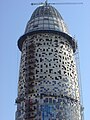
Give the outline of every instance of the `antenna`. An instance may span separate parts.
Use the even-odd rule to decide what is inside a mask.
[[[48,4],[57,5],[73,5],[84,4],[81,2],[62,2],[60,3],[50,3]]]
[[[31,5],[79,5],[84,3],[82,2],[66,2],[54,3],[48,3],[48,0],[45,0],[45,2],[35,3],[31,3]]]

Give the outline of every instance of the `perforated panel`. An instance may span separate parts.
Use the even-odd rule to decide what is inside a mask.
[[[80,101],[79,88],[77,74],[76,67],[74,59],[73,50],[67,39],[59,35],[51,33],[38,33],[40,34],[36,34],[29,36],[27,36],[27,38],[23,43],[21,60],[20,69],[19,83],[18,90],[18,97],[22,97],[22,102],[17,104],[21,104],[24,103],[24,104],[21,115],[23,114],[25,120],[29,119],[36,120],[49,120],[51,116],[52,120],[63,120],[81,120],[80,113]],[[49,108],[49,112],[45,110]],[[21,116],[19,115],[18,119]]]

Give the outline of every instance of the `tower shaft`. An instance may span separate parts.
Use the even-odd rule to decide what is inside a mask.
[[[16,116],[16,120],[81,120],[81,114],[80,97],[80,93],[78,79],[76,65],[74,55],[76,49],[76,45],[75,40],[73,40],[71,36],[69,36],[67,28],[66,28],[62,18],[53,7],[46,5],[43,6],[38,8],[33,14],[30,20],[27,25],[25,33],[19,40],[18,42],[18,46],[21,51],[21,59],[19,76],[18,87],[18,96],[16,100],[17,106]],[[56,28],[55,17],[58,18],[58,25],[56,30]],[[44,10],[45,10],[43,14],[44,15],[39,14]],[[48,9],[52,10],[50,14],[47,13],[49,13]],[[44,27],[40,27],[40,25],[42,26]]]

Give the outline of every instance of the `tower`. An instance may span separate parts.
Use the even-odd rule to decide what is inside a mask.
[[[21,58],[19,75],[18,88],[18,95],[16,100],[17,106],[16,116],[16,120],[82,120],[81,113],[81,106],[80,95],[79,82],[78,78],[77,71],[74,54],[77,48],[77,44],[75,40],[70,35],[68,31],[68,29],[62,17],[58,11],[53,7],[46,2],[45,4],[36,8],[27,24],[25,32],[25,34],[19,38],[18,43],[18,47],[21,52]]]

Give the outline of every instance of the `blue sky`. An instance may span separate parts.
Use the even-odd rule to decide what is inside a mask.
[[[15,99],[17,96],[17,88],[19,69],[20,57],[20,53],[18,48],[17,45],[17,41],[22,34],[23,36],[27,21],[29,20],[32,13],[37,6],[31,6],[29,2],[33,2],[33,0],[11,0],[5,1],[7,0],[3,0],[1,1],[0,2],[0,13],[1,17],[0,18],[0,52],[1,56],[0,61],[0,98],[1,96],[0,103],[0,119],[3,120],[14,120],[15,118],[16,105],[15,104]],[[61,6],[59,5],[55,6],[61,14],[69,28],[69,30],[72,36],[76,35],[75,36],[78,41],[79,47],[80,64],[81,72],[82,89],[83,93],[84,112],[84,114],[85,120],[90,120],[90,103],[89,105],[90,99],[90,89],[89,91],[90,83],[90,35],[90,0],[82,0],[84,4],[82,5],[75,5]],[[63,2],[63,0],[53,0],[49,0],[49,2]],[[64,0],[64,1],[68,2],[69,1],[73,1],[80,2],[80,0]],[[34,2],[41,2],[45,0],[43,0],[34,0]]]

